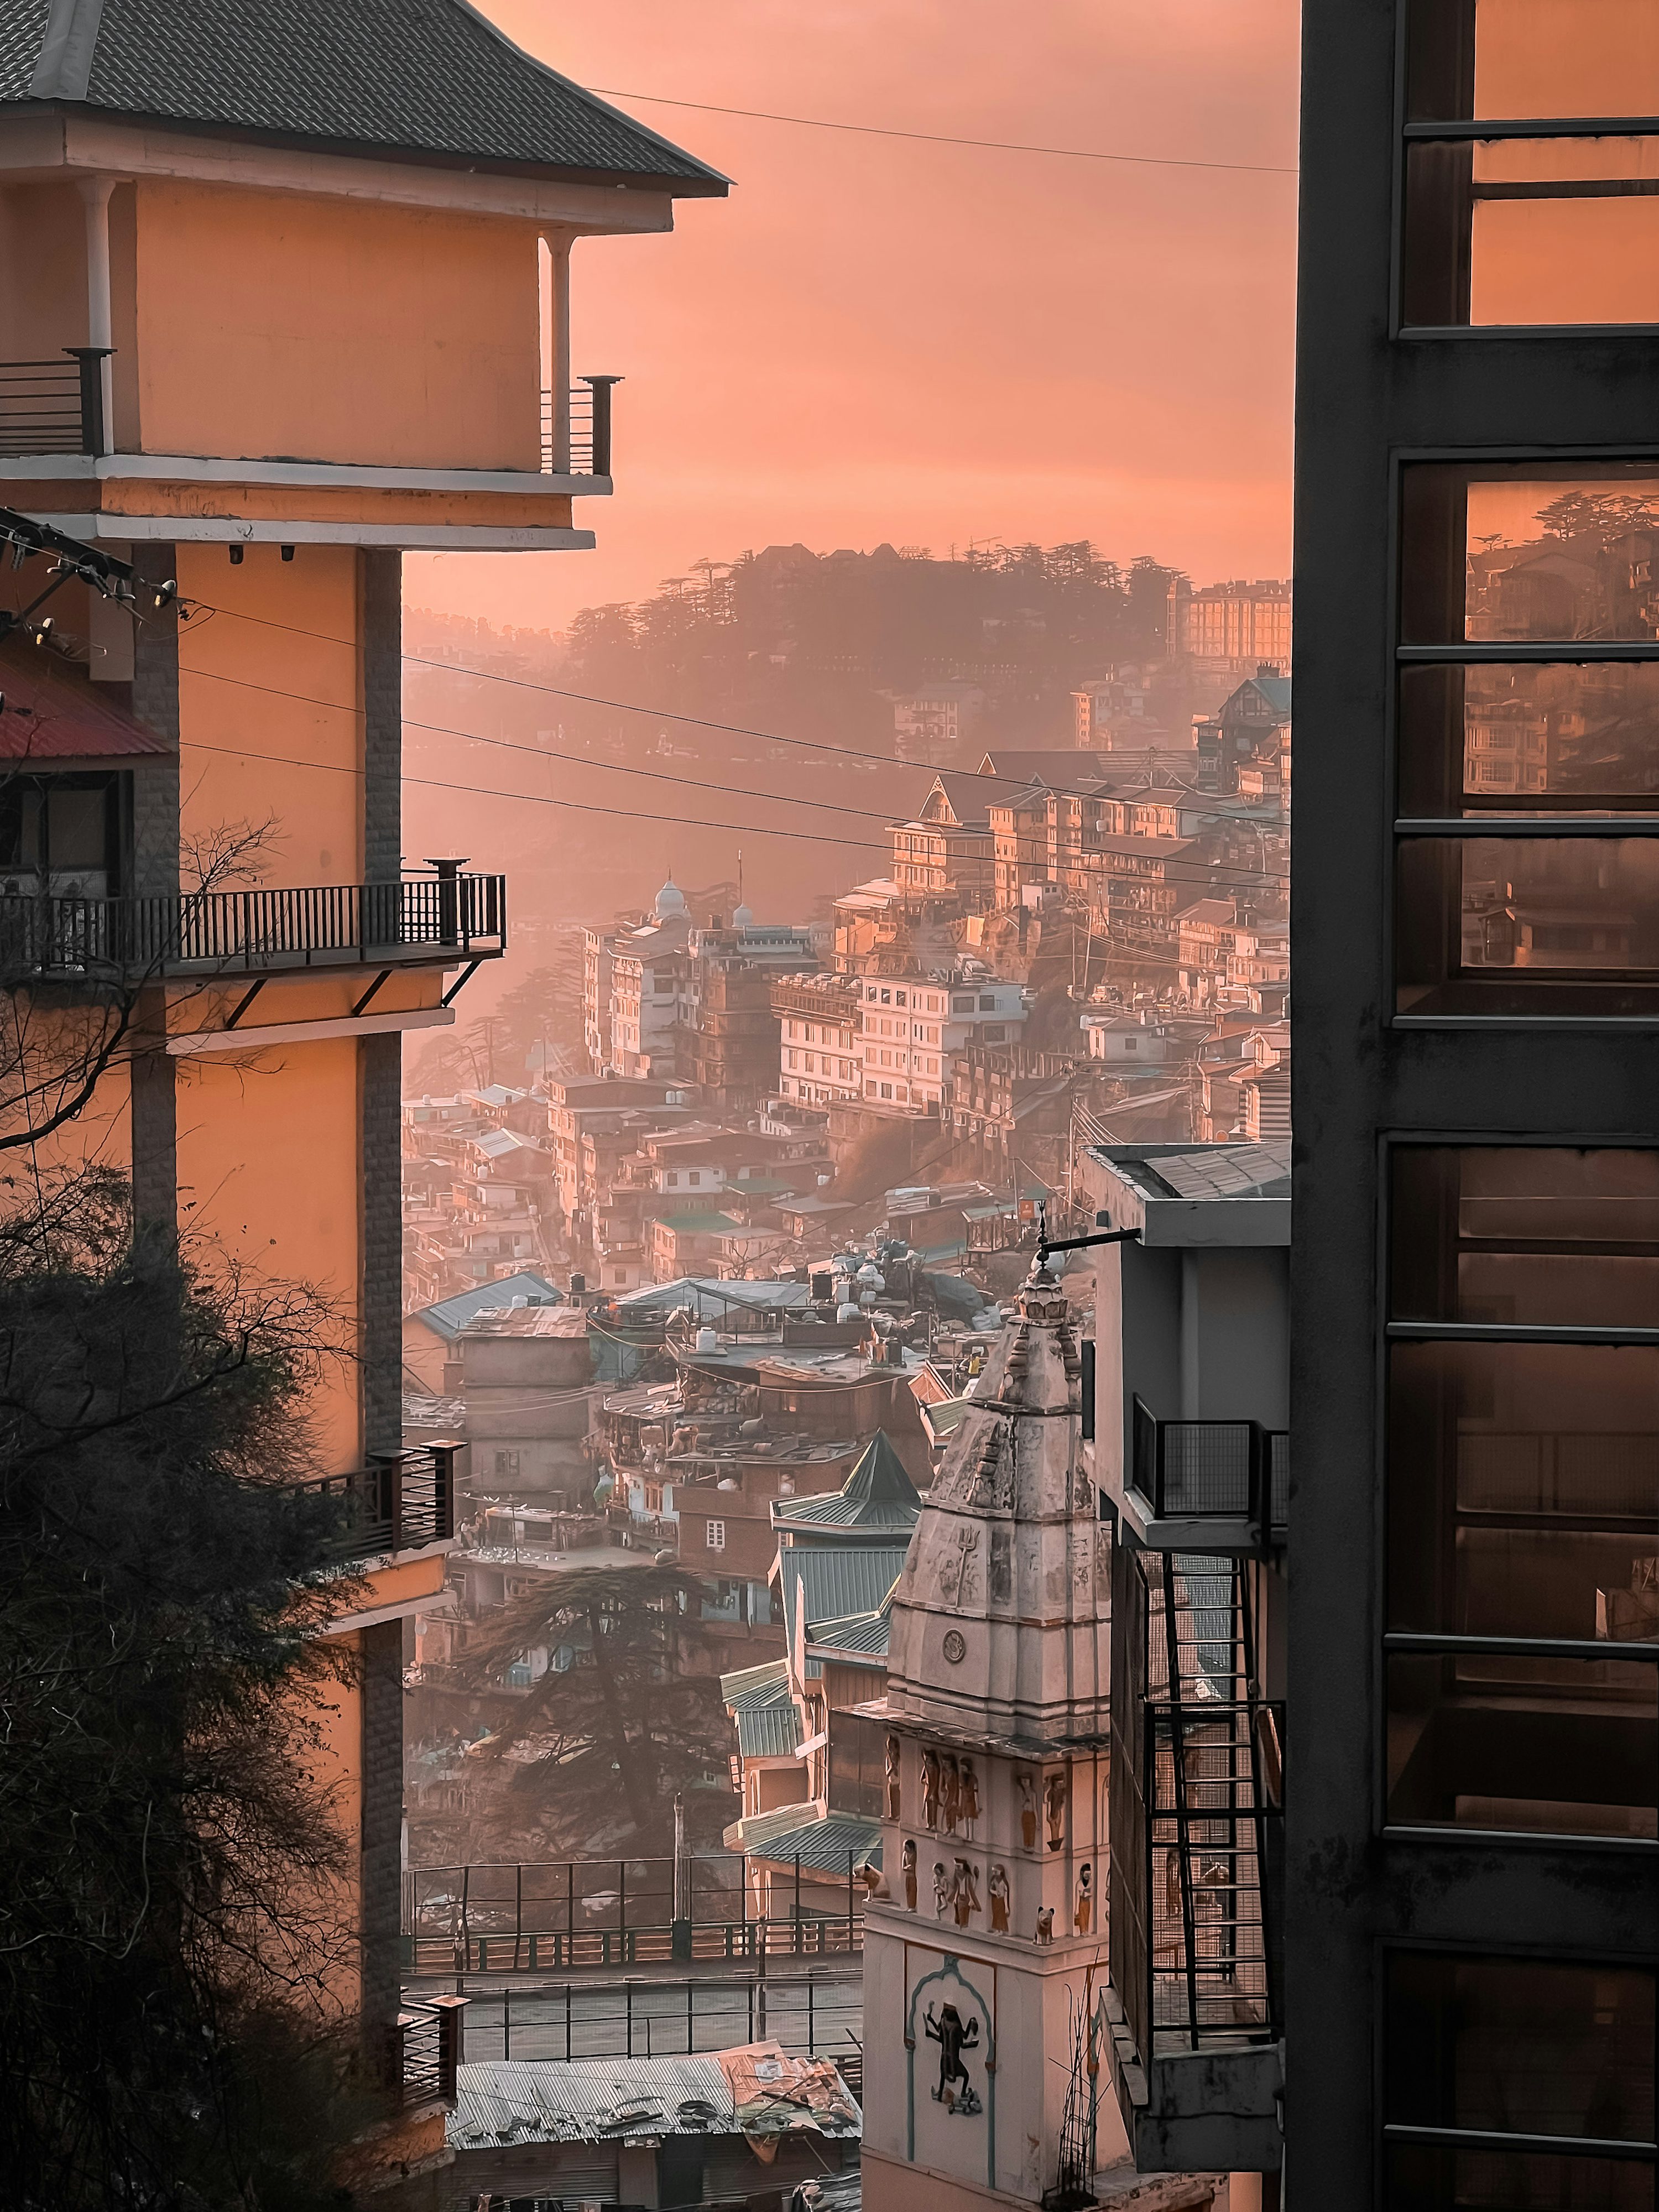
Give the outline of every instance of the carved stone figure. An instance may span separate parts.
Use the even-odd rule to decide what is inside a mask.
[[[861,1871],[867,1899],[890,1900],[891,1893],[883,1873],[872,1865],[866,1863]]]
[[[952,1887],[956,1924],[959,1927],[968,1926],[970,1916],[981,1911],[975,1870],[967,1860],[957,1857],[955,1863]]]
[[[1057,1771],[1048,1778],[1044,1788],[1045,1809],[1048,1826],[1048,1847],[1050,1851],[1059,1850],[1064,1844],[1065,1816],[1067,1796],[1066,1781],[1063,1772]]]
[[[988,1871],[988,1884],[992,1931],[1007,1932],[1009,1927],[1010,1887],[1006,1870],[1001,1863],[993,1863]]]
[[[905,1907],[913,1913],[917,1908],[918,1881],[917,1847],[914,1839],[905,1839],[901,1859],[902,1886]]]
[[[896,1822],[901,1816],[900,1753],[899,1741],[896,1735],[889,1735],[886,1739],[884,1756],[887,1818]]]
[[[941,1809],[944,1832],[948,1835],[955,1835],[961,1810],[961,1791],[959,1770],[956,1758],[946,1753],[941,1763]]]
[[[922,1814],[925,1825],[931,1830],[937,1826],[939,1794],[939,1766],[937,1754],[930,1749],[925,1749],[921,1755]]]
[[[937,2014],[930,2003],[924,2018],[925,2035],[941,2045],[939,2082],[932,2093],[934,2100],[943,2103],[954,2115],[975,2117],[983,2109],[963,2061],[963,2053],[978,2047],[979,2023],[976,2016],[971,2016],[965,2028],[955,2005],[945,2003]]]
[[[952,1886],[944,1863],[935,1862],[933,1878],[936,1918],[943,1919],[951,1904]]]
[[[1039,1907],[1036,1917],[1036,1943],[1045,1946],[1052,1944],[1053,1936],[1054,1908],[1050,1906]]]
[[[1074,1913],[1074,1926],[1078,1935],[1085,1936],[1090,1932],[1092,1905],[1091,1886],[1091,1865],[1085,1862],[1079,1871],[1077,1899]]]
[[[973,1827],[980,1814],[981,1802],[978,1781],[973,1762],[964,1758],[960,1763],[960,1820],[964,1829],[971,1837]]]
[[[1021,1823],[1023,1841],[1026,1850],[1035,1849],[1037,1839],[1037,1801],[1035,1778],[1028,1772],[1021,1770],[1016,1776],[1021,1802]]]

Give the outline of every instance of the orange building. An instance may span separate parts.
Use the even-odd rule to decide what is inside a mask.
[[[313,1407],[318,1477],[352,1477],[365,1498],[366,1601],[337,1626],[362,1662],[337,1713],[333,1752],[359,1845],[360,1977],[342,1996],[381,2051],[402,2021],[406,2097],[379,2170],[392,2180],[443,2158],[441,2022],[401,2011],[402,1647],[405,1620],[441,1588],[452,1524],[449,1455],[400,1452],[400,1080],[403,1033],[453,1021],[448,1002],[477,963],[506,949],[507,884],[461,862],[404,854],[401,826],[401,554],[405,549],[559,550],[590,547],[574,502],[610,495],[610,378],[571,384],[570,264],[577,240],[671,229],[675,196],[723,194],[718,175],[521,53],[461,0],[228,0],[181,15],[132,0],[59,0],[17,15],[0,60],[0,503],[132,568],[137,611],[73,579],[53,594],[51,643],[15,627],[0,650],[9,805],[0,811],[0,945],[13,994],[130,1006],[133,1021],[85,1109],[52,1144],[130,1163],[140,1217],[190,1229],[276,1276],[317,1284],[353,1316],[356,1352]],[[8,572],[6,605],[27,605],[51,556]]]

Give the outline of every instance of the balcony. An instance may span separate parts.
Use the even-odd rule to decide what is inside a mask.
[[[457,2094],[457,2071],[462,2051],[462,2020],[468,1999],[455,1996],[438,1996],[425,2002],[406,2001],[396,2021],[392,2079],[403,2109],[407,2112],[436,2105],[453,2107]]]
[[[214,891],[127,898],[63,896],[17,876],[0,879],[21,887],[0,891],[0,984],[62,981],[126,988],[183,977],[198,982],[220,975],[258,977],[365,968],[448,967],[502,956],[507,947],[506,878],[499,875],[462,875],[454,864],[443,863],[436,873],[387,884]]]
[[[112,454],[106,425],[104,362],[113,356],[111,349],[76,346],[51,359],[0,362],[0,461],[69,455],[123,464],[161,459],[183,462],[191,457]],[[552,390],[539,392],[538,467],[526,474],[578,479],[587,491],[603,490],[611,478],[612,460],[612,391],[623,379],[614,375],[585,375],[569,392],[562,417]],[[279,465],[287,478],[325,468],[333,475],[343,465],[297,461]],[[249,464],[254,480],[268,479],[271,465]]]
[[[337,1544],[339,1559],[361,1563],[453,1540],[455,1530],[455,1458],[465,1446],[447,1441],[374,1458],[367,1468],[304,1483],[298,1487],[309,1494],[339,1499],[344,1507],[343,1525]]]
[[[1152,1550],[1189,1548],[1223,1554],[1264,1554],[1285,1542],[1288,1527],[1289,1435],[1250,1420],[1158,1420],[1138,1396],[1133,1405],[1133,1443],[1123,1504],[1139,1541]]]

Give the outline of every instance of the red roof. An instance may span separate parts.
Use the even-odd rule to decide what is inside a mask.
[[[0,758],[11,763],[170,757],[175,750],[107,695],[112,687],[94,685],[74,664],[15,637],[0,647],[0,691],[4,696],[4,712],[0,714]]]

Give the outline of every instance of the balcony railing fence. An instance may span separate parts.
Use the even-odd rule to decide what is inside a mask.
[[[1283,1707],[1255,1693],[1247,1571],[1233,1559],[1130,1552],[1114,1589],[1114,1670],[1125,1666],[1143,1692],[1115,1698],[1110,1926],[1111,1975],[1141,2058],[1276,2039],[1280,2024],[1278,1903],[1282,1884]]]
[[[453,2106],[457,2099],[457,2070],[463,2049],[463,2021],[468,1999],[455,1996],[441,1996],[424,2002],[405,2001],[396,2024],[396,2057],[392,2076],[404,2110],[439,2103]]]
[[[1132,1483],[1159,1519],[1228,1519],[1246,1521],[1265,1537],[1283,1537],[1288,1521],[1289,1432],[1268,1430],[1255,1421],[1158,1420],[1139,1397],[1133,1403]]]
[[[5,978],[162,979],[184,974],[283,972],[322,966],[405,962],[446,952],[462,961],[495,956],[506,948],[506,880],[503,876],[450,874],[383,884],[211,891],[125,898],[62,897],[25,891],[0,896],[0,975]]]
[[[0,362],[0,459],[51,453],[100,455],[106,450],[102,365],[109,349],[73,348],[55,359]]]
[[[541,395],[541,473],[609,477],[611,473],[612,390],[620,377],[603,375],[584,377],[568,396],[568,467],[561,466],[555,392],[544,389]]]
[[[440,1443],[378,1458],[366,1468],[299,1485],[305,1492],[340,1499],[345,1509],[345,1524],[339,1544],[343,1557],[361,1560],[453,1540],[455,1533],[455,1458],[464,1446],[455,1443]]]

